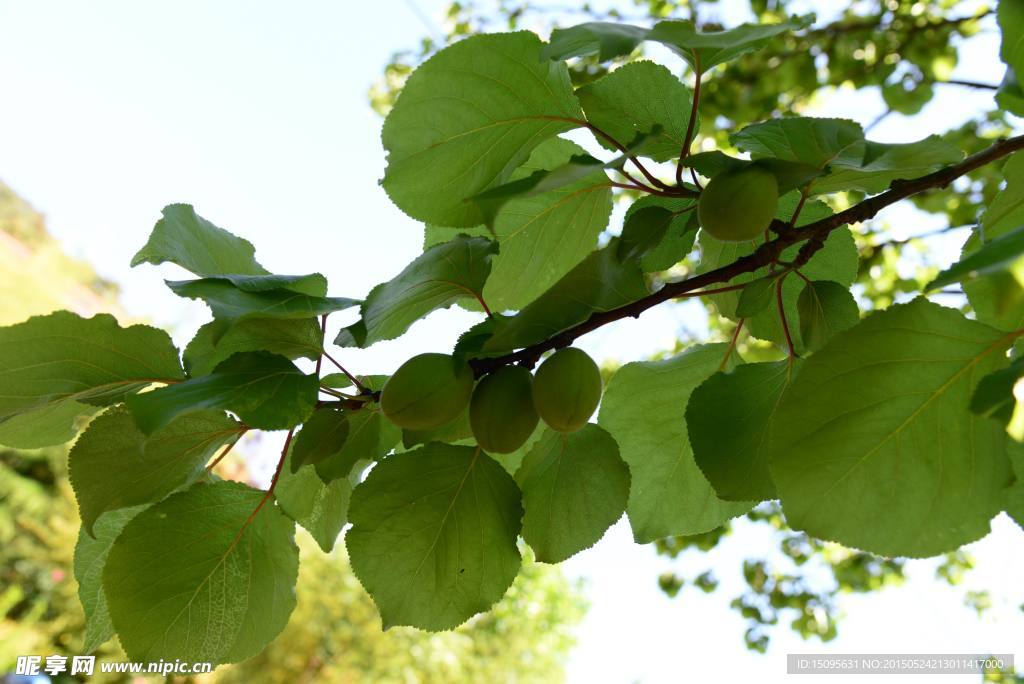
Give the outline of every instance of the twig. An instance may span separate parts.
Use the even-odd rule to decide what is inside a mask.
[[[683,280],[666,284],[663,288],[645,297],[609,311],[596,312],[584,321],[533,345],[501,356],[486,358],[474,358],[470,362],[478,376],[512,363],[534,364],[545,351],[569,345],[577,338],[612,322],[629,317],[637,317],[649,308],[716,283],[727,282],[740,275],[753,272],[770,264],[788,247],[806,241],[794,266],[799,267],[819,249],[830,232],[842,226],[867,220],[888,206],[926,190],[944,187],[956,179],[974,170],[1024,148],[1024,136],[1001,140],[958,163],[913,180],[892,182],[889,190],[869,198],[843,211],[793,230],[785,230],[787,224],[777,221],[772,224],[782,228],[778,238],[763,244],[752,253],[729,264]]]
[[[334,364],[345,376],[349,378],[360,391],[365,392],[367,388],[352,374],[325,350],[322,355]]]

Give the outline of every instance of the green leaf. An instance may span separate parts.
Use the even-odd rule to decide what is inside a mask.
[[[964,258],[941,273],[927,286],[928,290],[938,289],[950,284],[1001,271],[1010,271],[1013,264],[1019,260],[1024,251],[1024,226],[998,236]]]
[[[620,258],[629,258],[639,256],[641,269],[645,272],[654,272],[667,270],[685,258],[693,248],[697,233],[697,225],[693,220],[695,201],[688,198],[669,198],[646,195],[629,206],[624,218],[620,248]],[[670,218],[666,224],[663,212],[668,212]]]
[[[325,553],[331,552],[347,520],[348,509],[353,488],[359,481],[363,468],[354,468],[349,476],[325,484],[317,474],[314,468],[309,466],[294,468],[294,452],[291,448],[275,489],[275,497],[282,511],[290,518],[306,529]]]
[[[175,660],[221,663],[239,662],[258,653],[284,628],[295,605],[294,591],[298,567],[298,550],[294,542],[294,524],[270,502],[258,509],[265,493],[239,483],[224,481],[211,484],[197,484],[149,508],[131,520],[112,546],[102,577],[112,623],[128,656],[138,661]]]
[[[769,307],[773,300],[779,276],[771,275],[750,282],[740,291],[735,310],[735,315],[740,318],[747,318],[755,316]]]
[[[181,417],[148,437],[139,431],[127,410],[122,407],[114,407],[92,421],[71,450],[68,457],[69,478],[76,495],[84,529],[92,535],[95,521],[106,511],[155,502],[197,478],[210,458],[224,445],[239,437],[243,430],[239,423],[221,412],[203,411]]]
[[[157,264],[172,262],[202,277],[226,274],[262,275],[269,273],[255,260],[253,244],[213,224],[199,216],[190,204],[170,204],[163,209],[163,218],[156,223],[147,243],[132,259],[131,267],[146,263]]]
[[[649,292],[641,270],[635,260],[623,261],[618,257],[618,240],[613,240],[604,248],[594,252],[542,295],[514,316],[500,319],[494,334],[484,345],[484,351],[490,353],[502,353],[536,343],[587,319],[594,312],[609,310],[646,296]]]
[[[78,595],[84,611],[86,622],[82,654],[90,654],[114,636],[114,629],[111,623],[102,582],[102,574],[111,547],[127,523],[147,507],[137,506],[107,512],[98,518],[94,527],[94,537],[81,528],[75,548],[73,565],[75,578],[78,583]]]
[[[664,66],[648,61],[637,61],[624,66],[575,91],[589,122],[613,138],[621,145],[627,145],[639,136],[647,136],[640,145],[630,149],[636,154],[660,161],[667,161],[678,157],[684,142],[691,108],[690,90]],[[597,133],[594,138],[606,149],[618,151],[619,147]]]
[[[960,148],[934,135],[912,143],[894,144],[866,141],[864,159],[855,165],[839,160],[827,175],[815,181],[812,186],[814,194],[825,194],[848,190],[860,190],[871,194],[883,191],[895,180],[911,180],[935,171],[944,166],[958,162],[964,157]]]
[[[792,20],[775,24],[742,24],[729,30],[705,32],[697,30],[693,23],[688,21],[660,21],[648,33],[647,39],[664,44],[683,58],[697,72],[706,73],[715,66],[731,60],[741,55],[764,47],[771,39],[784,33],[805,28],[812,18],[794,18]]]
[[[726,170],[736,170],[755,165],[773,174],[776,178],[780,194],[790,190],[804,187],[824,173],[821,168],[800,162],[768,158],[751,161],[728,156],[718,150],[690,155],[685,164],[707,178],[713,178]]]
[[[1024,483],[1018,481],[1004,491],[1004,509],[1015,522],[1024,530]]]
[[[1000,494],[1010,478],[1002,427],[966,410],[977,380],[1002,365],[1012,337],[964,317],[958,312],[920,299],[873,314],[835,338],[806,361],[779,409],[772,435],[771,468],[789,524],[811,535],[881,555],[923,557],[949,551],[987,534],[990,520],[1000,509]]]
[[[402,430],[402,444],[407,450],[419,445],[434,441],[453,443],[472,439],[472,432],[469,422],[468,406],[460,415],[448,423],[430,430]]]
[[[215,317],[230,323],[247,318],[304,319],[350,308],[359,304],[358,300],[340,297],[313,296],[287,289],[256,290],[252,291],[241,289],[229,279],[218,277],[184,281],[165,281],[169,288],[178,296],[202,300],[209,306]]]
[[[344,413],[348,426],[348,436],[342,447],[328,458],[316,464],[315,469],[323,482],[329,483],[341,478],[348,478],[357,463],[364,460],[373,461],[381,459],[399,442],[401,435],[399,428],[383,417],[379,410],[368,408],[357,411],[352,411]]]
[[[993,199],[983,215],[980,229],[969,238],[963,249],[962,258],[968,257],[981,248],[985,242],[997,239],[1024,225],[1024,154],[1016,153],[1009,157],[1002,170],[1007,184]],[[1024,326],[1024,288],[1010,272],[996,272],[991,275],[963,282],[963,288],[976,314],[978,320],[1004,330],[1014,330]]]
[[[1018,116],[1024,115],[1024,92],[1014,70],[1008,67],[1002,82],[996,94],[996,101],[1000,108]]]
[[[859,255],[850,229],[842,228],[831,232],[822,247],[800,270],[803,275],[812,280],[830,280],[846,286],[852,285],[857,276]],[[703,230],[698,237],[701,257],[697,273],[704,273],[729,264],[739,258],[752,253],[756,247],[755,243],[730,243],[718,241]],[[804,280],[789,274],[782,283],[783,304],[796,352],[801,355],[806,349],[800,334],[798,301]],[[786,347],[784,331],[781,326],[777,306],[771,306],[747,320],[747,329],[756,337],[774,342],[782,348]],[[738,320],[736,309],[740,295],[734,291],[709,296],[721,314],[733,320]],[[831,215],[829,208],[821,202],[807,201],[804,206],[796,225],[801,226]],[[780,198],[776,216],[781,220],[789,221],[799,200],[799,194],[793,191]],[[752,273],[744,274],[729,281],[727,285],[742,284],[768,275],[768,269],[760,269]],[[781,260],[792,261],[797,255],[801,246],[795,244],[782,252]]]
[[[302,465],[320,463],[337,454],[343,447],[348,437],[349,423],[345,414],[338,410],[328,407],[324,407],[314,411],[297,434],[290,456],[292,472],[296,472]]]
[[[1024,9],[1019,2],[1011,0],[999,0],[997,11],[997,18],[1002,37],[1000,51],[1000,57],[1006,65],[1016,73],[1024,73]]]
[[[744,364],[727,373],[719,372],[709,377],[691,393],[686,409],[686,421],[695,461],[721,499],[728,501],[758,501],[776,498],[775,487],[770,475],[768,460],[770,438],[779,406],[797,373],[802,362],[797,359],[790,361]]]
[[[860,318],[858,305],[847,288],[835,282],[827,280],[815,280],[804,284],[799,296],[797,306],[801,339],[806,350],[813,352],[821,348],[832,336],[857,324]]]
[[[981,378],[971,398],[970,405],[970,410],[977,414],[995,418],[1005,424],[1011,420],[1014,411],[1014,407],[1017,402],[1013,390],[1017,382],[1024,374],[1024,357],[1015,359],[1009,366],[995,371]]]
[[[804,164],[820,169],[829,165],[838,164],[859,167],[865,156],[865,143],[863,131],[859,124],[851,120],[804,117],[792,117],[772,120],[749,126],[730,136],[731,142],[740,149],[749,152],[754,159],[769,158]]]
[[[405,333],[412,324],[432,311],[449,306],[460,299],[482,297],[485,283],[491,271],[491,260],[498,250],[498,243],[483,238],[458,235],[450,241],[429,248],[392,279],[373,288],[361,306],[361,319],[356,323],[340,331],[335,343],[341,346],[366,347],[378,341],[396,338]]]
[[[606,22],[588,22],[564,29],[556,28],[552,31],[550,42],[542,51],[542,58],[561,60],[597,54],[599,61],[603,62],[631,53],[646,37],[649,29],[625,24]]]
[[[542,43],[534,33],[524,32],[472,36],[444,48],[420,66],[409,78],[384,124],[382,139],[389,158],[383,186],[395,204],[414,218],[446,226],[469,227],[484,222],[479,207],[463,200],[509,180],[511,173],[526,160],[537,145],[548,138],[581,125],[583,116],[573,92],[566,64],[541,59]]]
[[[317,400],[318,382],[314,375],[305,375],[285,358],[265,352],[237,353],[219,365],[208,375],[129,397],[127,404],[139,428],[146,434],[151,434],[180,416],[204,409],[220,409],[232,411],[249,427],[271,430],[290,428],[303,422],[311,413]]]
[[[315,360],[322,351],[320,322],[316,318],[302,319],[247,318],[232,322],[217,319],[201,326],[183,353],[184,367],[191,377],[195,377],[209,374],[219,364],[239,352],[265,351],[291,359],[304,358]]]
[[[522,514],[519,490],[511,476],[490,457],[471,447],[433,443],[409,452],[392,455],[376,466],[353,493],[349,514],[352,525],[345,538],[352,568],[379,608],[385,629],[398,625],[409,625],[432,631],[452,629],[478,613],[486,610],[503,596],[517,574],[521,561],[516,542]]]
[[[0,423],[0,444],[19,449],[34,449],[68,442],[79,432],[83,422],[101,409],[100,408],[77,402],[70,398],[17,414]]]
[[[38,446],[67,442],[69,425],[76,406],[65,401],[101,406],[121,402],[129,395],[155,382],[175,382],[184,377],[177,351],[164,331],[141,325],[121,328],[113,316],[102,314],[86,319],[64,310],[45,316],[34,317],[20,324],[0,329],[0,356],[4,361],[0,371],[0,422],[31,411],[33,415],[10,427],[7,435],[23,443],[30,440]],[[25,429],[47,427],[48,431],[25,436]],[[86,407],[80,415],[87,415],[96,411]]]
[[[490,275],[484,287],[483,297],[493,311],[519,310],[536,298],[581,261],[597,246],[598,236],[606,226],[612,209],[611,192],[606,175],[598,168],[594,173],[574,183],[534,196],[513,198],[503,205],[494,222],[492,235],[499,241],[499,253],[492,258]],[[567,140],[552,138],[538,145],[527,162],[510,176],[512,180],[526,178],[534,173],[558,168],[584,152],[583,148]],[[426,246],[450,240],[458,229],[427,225]],[[486,227],[471,228],[472,234],[492,236]]]
[[[522,490],[524,514],[522,533],[524,539],[534,551],[538,561],[550,563],[560,562],[595,544],[622,515],[625,510],[630,488],[630,474],[628,466],[621,460],[616,442],[603,428],[593,424],[587,424],[577,432],[565,434],[548,429],[526,456],[515,477]]]
[[[718,527],[732,517],[744,514],[753,506],[753,502],[737,503],[721,501],[696,464],[688,437],[684,411],[692,391],[717,370],[725,355],[727,344],[713,344],[692,347],[681,354],[662,361],[628,363],[615,373],[608,384],[601,405],[598,421],[618,443],[623,460],[629,465],[632,479],[627,511],[636,542],[647,543],[667,536],[699,534]]]

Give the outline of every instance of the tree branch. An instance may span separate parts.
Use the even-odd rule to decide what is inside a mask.
[[[637,317],[646,310],[669,300],[692,294],[699,295],[701,289],[713,284],[727,282],[740,275],[758,270],[777,260],[787,247],[804,242],[793,267],[801,266],[821,247],[830,232],[840,227],[872,218],[884,208],[918,193],[947,186],[959,177],[1024,148],[1024,135],[998,141],[986,149],[968,157],[959,163],[913,180],[897,180],[892,182],[889,189],[843,211],[796,229],[789,229],[786,222],[775,220],[772,227],[779,237],[761,245],[752,253],[724,266],[684,280],[666,284],[663,288],[643,298],[609,311],[593,313],[588,319],[543,341],[515,352],[496,357],[471,359],[470,363],[479,377],[502,366],[515,363],[531,366],[547,351],[570,345],[575,339],[612,322],[629,317]]]

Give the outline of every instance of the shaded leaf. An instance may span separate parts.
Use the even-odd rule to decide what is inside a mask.
[[[102,576],[112,623],[129,658],[142,661],[238,662],[259,653],[284,627],[295,605],[294,591],[298,567],[298,550],[293,540],[294,526],[271,502],[257,510],[265,493],[239,483],[224,481],[211,484],[195,484],[134,516],[113,544]]]
[[[627,64],[576,91],[588,121],[622,145],[629,145],[633,153],[660,161],[668,161],[679,156],[685,138],[691,107],[690,90],[664,66],[648,61],[640,61]],[[596,140],[607,149],[617,151],[621,149],[599,134],[595,134]],[[630,145],[630,141],[646,135],[639,145]]]
[[[560,60],[597,54],[600,61],[606,61],[631,53],[646,37],[648,29],[631,25],[609,22],[588,22],[567,28],[555,28],[552,32],[549,44],[543,48],[542,57]]]
[[[490,457],[471,447],[432,443],[412,451],[393,455],[378,464],[352,495],[349,515],[352,525],[345,538],[354,573],[376,602],[385,628],[397,625],[409,625],[433,631],[454,628],[479,612],[485,611],[503,596],[517,574],[521,559],[516,543],[522,512],[519,490],[511,476]]]
[[[542,295],[514,316],[496,320],[496,332],[483,346],[486,353],[500,353],[534,344],[587,319],[593,312],[609,310],[648,295],[648,291],[642,272],[635,260],[621,261],[618,256],[618,242],[614,239],[604,248],[594,252]]]
[[[92,406],[69,399],[65,399],[14,415],[0,423],[0,445],[21,449],[34,449],[69,442],[79,431],[83,422],[100,410],[100,407]]]
[[[580,431],[564,434],[548,429],[527,454],[516,474],[516,479],[522,490],[524,511],[522,536],[535,552],[537,560],[550,563],[560,562],[595,544],[625,511],[630,487],[629,467],[622,461],[616,441],[602,428],[588,423]]]
[[[807,117],[792,117],[771,120],[746,127],[730,136],[730,141],[740,149],[751,153],[753,159],[770,158],[804,164],[820,169],[832,164],[841,164],[859,167],[865,156],[865,143],[863,131],[859,124],[850,120]]]
[[[800,334],[805,349],[812,352],[821,348],[834,335],[854,326],[860,320],[859,309],[850,291],[845,287],[835,282],[827,280],[814,280],[804,284],[798,299],[797,308],[799,318]]]
[[[697,235],[697,225],[693,220],[695,203],[693,199],[646,196],[631,204],[624,218],[620,248],[620,258],[624,259],[639,256],[641,269],[645,272],[653,272],[667,270],[686,257],[692,249]],[[658,209],[668,213],[668,217],[663,213],[652,211]]]
[[[0,422],[33,410],[33,416],[11,427],[8,435],[24,443],[30,439],[40,446],[65,442],[76,404],[109,405],[123,401],[125,397],[155,382],[175,382],[184,377],[177,351],[164,331],[142,325],[121,328],[113,316],[102,314],[86,319],[64,310],[44,316],[34,317],[20,324],[0,329],[0,358],[5,359],[0,371]],[[23,430],[46,427],[48,432],[25,436]],[[81,415],[93,413],[96,409],[86,408]]]
[[[383,126],[382,141],[388,153],[388,165],[382,186],[400,208],[414,218],[446,226],[469,227],[484,222],[478,206],[462,200],[507,181],[541,141],[581,125],[583,116],[573,92],[565,63],[541,59],[543,44],[534,33],[524,32],[472,36],[444,48],[417,68],[409,78]]]
[[[163,216],[155,225],[146,245],[134,256],[131,263],[133,267],[144,263],[159,264],[167,262],[174,263],[200,276],[231,274],[263,275],[268,273],[255,259],[255,249],[251,243],[215,225],[199,216],[190,204],[172,204],[165,207],[162,212]]]
[[[1024,374],[1024,358],[1017,358],[1008,366],[995,371],[981,378],[971,398],[970,405],[970,410],[977,414],[995,418],[1005,424],[1011,420],[1016,402],[1013,389],[1017,382]]]
[[[484,299],[494,312],[522,309],[596,249],[598,236],[607,224],[612,209],[611,192],[607,177],[599,168],[594,173],[572,184],[554,189],[537,196],[512,198],[502,206],[493,226],[493,236],[499,241],[499,253],[492,257],[490,275],[484,287]],[[511,175],[512,180],[525,178],[536,172],[554,169],[568,163],[571,157],[585,153],[582,147],[561,138],[552,138],[538,145],[527,162]],[[427,225],[425,246],[449,240],[457,233],[458,229]],[[487,228],[480,226],[470,230],[471,234],[492,237]]]
[[[362,468],[354,468],[350,476],[325,484],[311,466],[294,469],[293,453],[291,449],[275,489],[275,497],[282,511],[290,518],[306,529],[325,553],[331,552],[347,520],[348,508],[353,488],[358,483],[362,472]]]
[[[144,433],[151,434],[180,416],[204,409],[219,409],[231,411],[250,427],[270,430],[290,428],[304,421],[312,411],[317,399],[318,382],[316,376],[304,374],[285,358],[265,352],[237,353],[218,366],[208,375],[129,397],[127,403],[136,423]]]
[[[145,508],[145,505],[109,511],[98,518],[94,526],[94,537],[81,528],[75,548],[73,566],[75,579],[78,583],[78,594],[86,619],[84,642],[81,650],[82,654],[90,654],[112,638],[115,633],[111,623],[102,582],[102,574],[110,548],[127,523]]]
[[[778,280],[777,276],[771,275],[751,281],[740,291],[735,310],[735,315],[740,318],[747,318],[757,315],[769,307],[772,302]]]
[[[323,407],[314,411],[297,434],[289,456],[292,472],[296,472],[302,465],[320,463],[337,454],[343,447],[348,437],[349,423],[343,412],[329,407]]]
[[[1010,477],[1001,426],[966,410],[978,379],[1005,363],[1004,352],[1013,339],[987,326],[967,319],[958,312],[920,299],[873,314],[835,338],[807,360],[780,406],[772,436],[771,469],[789,525],[814,536],[886,556],[924,557],[952,550],[988,533],[990,519],[999,511],[1000,494]]]
[[[894,180],[911,180],[935,171],[944,166],[959,162],[964,156],[959,148],[936,135],[912,143],[894,144],[866,141],[864,158],[859,164],[837,163],[827,175],[815,181],[811,187],[816,195],[849,190],[859,190],[873,194],[887,189]]]
[[[348,427],[348,435],[341,448],[326,459],[316,464],[315,469],[323,482],[329,483],[341,478],[349,477],[356,464],[361,461],[374,461],[383,458],[399,441],[401,437],[400,429],[382,416],[379,410],[368,408],[349,412],[344,414]]]
[[[636,542],[647,543],[670,535],[690,535],[706,532],[749,510],[754,502],[726,502],[719,499],[695,462],[688,437],[684,411],[692,391],[718,369],[725,355],[727,344],[714,344],[692,347],[681,354],[661,361],[629,363],[618,370],[608,383],[601,405],[598,423],[610,433],[619,445],[621,456],[630,467],[631,483],[627,512]]]
[[[373,288],[361,306],[361,319],[355,324],[341,330],[335,341],[337,345],[366,347],[378,341],[399,337],[416,321],[435,310],[449,306],[460,299],[482,297],[483,289],[491,270],[491,260],[498,250],[498,243],[483,238],[459,235],[451,240],[431,247],[407,266],[394,278]]]
[[[688,21],[660,21],[648,33],[647,40],[661,42],[686,60],[694,70],[705,74],[716,65],[729,61],[741,55],[762,48],[773,38],[784,33],[805,28],[814,17],[794,18],[792,20],[775,24],[743,24],[727,30],[706,32],[697,30],[693,23]]]
[[[106,511],[156,502],[199,477],[211,457],[223,446],[240,436],[243,430],[238,422],[218,411],[202,411],[183,416],[147,437],[139,431],[127,410],[122,407],[114,407],[92,421],[69,452],[68,461],[69,478],[76,495],[84,529],[92,535],[94,522]]]
[[[717,372],[697,387],[690,396],[686,409],[686,420],[695,461],[721,499],[731,501],[757,501],[775,498],[775,487],[769,471],[768,457],[770,438],[778,408],[802,362],[797,360],[741,365],[727,373]]]
[[[239,352],[265,351],[291,359],[304,358],[315,360],[322,351],[320,322],[316,318],[302,319],[280,319],[253,317],[235,321],[215,320],[201,326],[183,352],[183,360],[187,373],[193,377],[209,374],[219,364]]]
[[[312,318],[325,314],[350,308],[359,304],[358,300],[340,297],[314,296],[286,289],[274,289],[262,291],[241,289],[228,278],[218,277],[184,281],[165,281],[169,288],[180,297],[203,300],[210,308],[216,318],[229,322],[251,317],[261,318],[294,319]]]

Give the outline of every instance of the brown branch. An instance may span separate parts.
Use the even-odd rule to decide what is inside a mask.
[[[918,193],[947,186],[959,177],[1024,148],[1024,135],[998,141],[985,150],[968,157],[959,163],[913,180],[897,180],[892,182],[889,189],[843,211],[790,231],[786,223],[777,220],[773,222],[773,228],[779,237],[763,244],[752,253],[722,267],[679,281],[667,284],[661,289],[643,298],[612,310],[594,313],[584,321],[543,341],[520,350],[497,357],[471,359],[471,363],[477,375],[483,375],[505,365],[516,363],[531,366],[547,351],[567,346],[576,339],[605,325],[629,317],[637,317],[646,310],[664,302],[683,296],[701,294],[697,291],[716,283],[727,282],[740,275],[756,271],[776,261],[785,249],[797,243],[804,242],[793,267],[800,267],[821,247],[830,232],[845,225],[869,220],[885,208]]]

